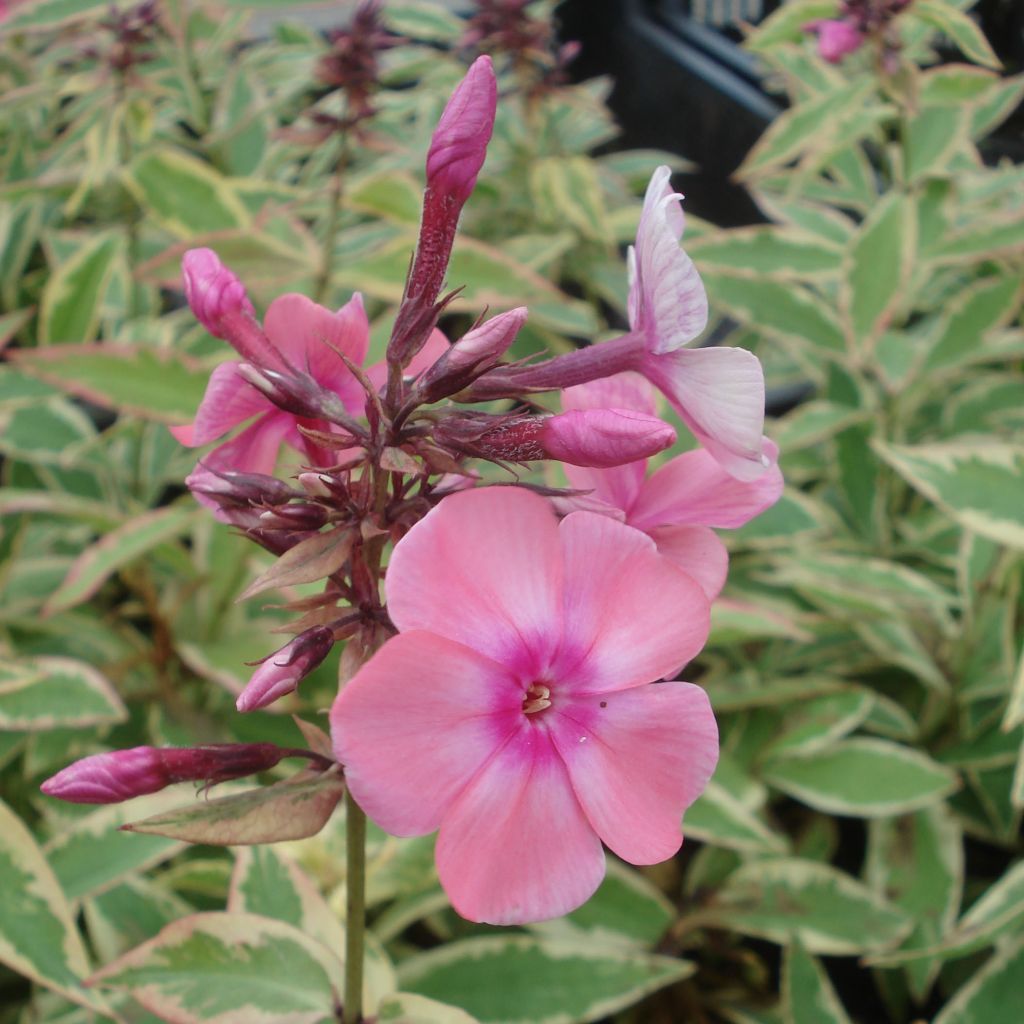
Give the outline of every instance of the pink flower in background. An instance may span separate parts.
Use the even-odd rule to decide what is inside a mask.
[[[697,654],[707,637],[710,609],[701,588],[658,554],[650,538],[608,517],[577,511],[559,523],[548,501],[517,487],[495,487],[449,495],[397,544],[388,567],[386,585],[390,616],[399,630],[343,689],[330,712],[335,748],[355,800],[380,827],[399,836],[439,833],[436,856],[440,879],[459,913],[472,920],[511,925],[557,917],[584,903],[605,874],[602,841],[626,861],[651,864],[672,856],[681,844],[680,817],[705,786],[717,762],[717,728],[703,690],[687,683],[657,683]]]
[[[648,187],[634,248],[630,249],[629,321],[634,333],[643,338],[644,354],[635,366],[665,394],[703,446],[732,476],[748,481],[762,475],[769,463],[763,453],[764,385],[761,363],[750,351],[732,347],[685,348],[705,330],[708,313],[706,293],[695,266],[679,245],[685,225],[680,195],[671,189],[669,168],[663,165],[655,170]]]
[[[822,19],[802,25],[803,31],[816,34],[818,39],[818,53],[821,58],[830,63],[839,63],[847,55],[859,49],[864,41],[865,37],[855,24],[848,20]]]
[[[765,444],[772,461],[771,468],[749,483],[729,475],[706,450],[693,450],[673,458],[648,478],[646,459],[609,469],[586,468],[567,464],[564,469],[571,485],[590,494],[559,501],[562,507],[588,509],[617,518],[649,535],[660,551],[701,584],[709,599],[716,598],[724,583],[728,565],[727,550],[711,528],[735,528],[743,525],[779,500],[784,482],[776,461],[777,448],[767,439]],[[611,407],[633,409],[652,416],[655,410],[652,386],[637,373],[624,373],[565,390],[562,405],[567,410],[591,411]]]

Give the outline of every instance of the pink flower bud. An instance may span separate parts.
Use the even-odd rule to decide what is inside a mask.
[[[544,423],[539,440],[548,456],[573,465],[598,468],[609,468],[646,458],[670,447],[676,441],[676,432],[670,425],[655,417],[631,410],[615,409],[575,410],[550,417]]]
[[[859,49],[864,40],[864,36],[854,24],[845,20],[824,19],[807,23],[803,27],[804,31],[818,34],[818,53],[821,58],[830,63],[839,63],[844,56]]]
[[[471,193],[484,160],[493,129],[496,111],[497,87],[491,59],[482,55],[473,64],[449,100],[433,135],[426,162],[427,188],[445,195],[454,196],[460,208]]]
[[[221,322],[226,315],[237,313],[253,314],[254,310],[243,285],[234,273],[223,265],[214,251],[208,248],[200,248],[187,251],[183,257],[182,266],[186,298],[195,316],[212,335],[226,340],[228,335]]]
[[[156,792],[171,784],[187,781],[203,781],[210,785],[268,770],[283,758],[303,753],[280,748],[270,743],[251,744],[218,744],[192,748],[157,748],[144,746],[89,756],[74,763],[44,782],[40,788],[47,795],[70,802],[91,804],[114,803]]]
[[[471,330],[454,344],[446,355],[447,368],[454,371],[489,368],[498,362],[512,344],[526,320],[528,312],[527,307],[519,307],[493,317]]]
[[[239,711],[246,712],[262,708],[296,689],[299,683],[321,663],[330,651],[334,642],[333,631],[325,626],[317,626],[297,635],[294,639],[262,662],[237,700],[236,706]]]

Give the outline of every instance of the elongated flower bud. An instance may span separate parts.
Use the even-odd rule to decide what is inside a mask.
[[[609,468],[646,458],[670,447],[676,441],[676,432],[670,425],[655,417],[631,410],[615,409],[570,411],[545,419],[539,440],[548,457],[574,465],[598,468]]]
[[[285,757],[303,753],[267,743],[251,744],[220,744],[189,748],[157,748],[145,746],[93,755],[75,762],[43,783],[40,788],[47,795],[73,803],[101,804],[118,802],[159,791],[171,784],[188,781],[203,781],[210,785],[268,770]]]
[[[223,265],[215,252],[208,248],[197,248],[186,252],[182,261],[184,284],[186,298],[195,316],[212,335],[227,340],[227,335],[221,321],[226,315],[240,312],[252,315],[254,310],[243,285],[236,275]]]
[[[333,631],[325,626],[317,626],[299,634],[290,642],[262,662],[237,700],[236,705],[240,712],[252,711],[266,706],[296,689],[300,681],[315,669],[326,657],[334,644]]]
[[[427,185],[429,190],[454,197],[461,208],[475,186],[477,176],[485,160],[486,150],[493,131],[496,110],[497,87],[490,56],[481,56],[473,64],[449,100],[434,132],[426,163]]]
[[[803,30],[818,35],[818,54],[824,60],[830,63],[840,63],[844,57],[860,48],[865,38],[856,25],[849,20],[823,19],[804,24]]]

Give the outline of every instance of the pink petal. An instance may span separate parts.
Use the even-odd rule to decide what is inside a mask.
[[[204,445],[224,435],[246,420],[260,413],[277,412],[276,407],[263,395],[244,380],[238,372],[239,362],[229,361],[217,366],[212,373],[194,422],[187,427],[172,427],[171,432],[181,443],[191,447]]]
[[[522,722],[522,689],[502,666],[464,646],[426,632],[412,631],[391,638],[341,691],[332,708],[330,718],[334,747],[356,801],[376,824],[390,833],[402,836],[427,834],[438,828],[445,813],[485,762],[503,746],[512,731]]]
[[[728,566],[728,555],[726,547],[711,529],[700,526],[660,526],[646,531],[656,545],[659,553],[696,581],[701,587],[709,601],[713,601],[722,590],[727,576]]]
[[[542,497],[515,487],[501,486],[464,491],[447,496],[396,545],[387,570],[386,588],[391,619],[400,631],[423,629],[462,643],[529,676],[545,668],[560,631],[561,557],[557,521],[552,507]]]
[[[364,404],[363,392],[334,349],[341,351],[354,364],[361,366],[365,358],[369,342],[369,325],[359,293],[335,313],[297,293],[288,293],[275,299],[267,310],[264,322],[265,332],[272,342],[295,369],[308,373],[324,386],[339,393],[350,411],[361,412]]]
[[[292,430],[293,422],[291,417],[276,410],[266,413],[231,440],[217,447],[201,460],[201,465],[212,470],[231,471],[272,475],[276,466],[281,444]]]
[[[692,341],[702,333],[707,323],[708,307],[704,286],[692,261],[679,245],[684,223],[679,194],[671,191],[669,167],[660,167],[655,172],[648,189],[638,229],[631,278],[629,309],[631,326],[644,334],[648,351],[655,354],[671,352]]]
[[[600,841],[579,806],[565,767],[542,729],[527,722],[461,795],[442,822],[436,852],[439,877],[456,910],[468,920],[504,925],[521,924],[559,917],[581,905],[594,893],[604,876],[605,860]]]
[[[731,475],[705,450],[693,450],[676,457],[657,470],[644,485],[629,517],[630,524],[647,531],[656,526],[701,525],[719,528],[735,528],[743,525],[775,503],[783,491],[783,478],[776,462],[778,449],[771,441],[764,440],[765,452],[772,461],[770,468],[752,481],[742,481]]]
[[[580,498],[571,499],[575,508],[582,510],[605,511],[600,505],[608,506],[608,511],[616,510],[620,519],[628,515],[641,491],[645,478],[647,463],[645,459],[611,468],[602,469],[565,464],[563,468],[570,485],[575,489],[592,492]]]
[[[561,689],[586,692],[622,689],[647,683],[673,672],[696,655],[706,640],[709,628],[709,604],[700,586],[659,555],[651,539],[641,532],[605,516],[578,511],[565,518],[559,526],[564,562],[563,605],[563,647],[550,673]]]
[[[614,408],[627,409],[653,416],[656,412],[654,391],[650,383],[639,373],[628,371],[564,389],[561,396],[563,411],[581,411]]]
[[[684,810],[699,796],[713,772],[718,758],[718,730],[706,695],[700,687],[685,683],[661,683],[610,693],[577,696],[559,713],[550,733],[568,769],[573,788],[593,828],[614,853],[634,864],[655,864],[675,854],[682,842],[680,823]]]
[[[741,480],[750,481],[764,473],[769,464],[762,452],[764,409],[764,379],[760,362],[751,352],[726,346],[692,350],[682,349],[660,356],[647,355],[644,367],[648,377],[669,399],[697,438],[727,472]]]

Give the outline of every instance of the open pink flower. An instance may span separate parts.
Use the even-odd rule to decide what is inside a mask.
[[[772,460],[771,468],[749,483],[730,476],[708,452],[699,448],[674,457],[648,478],[646,459],[607,469],[588,468],[567,464],[564,469],[572,486],[589,494],[560,501],[563,507],[584,508],[617,518],[652,537],[659,551],[700,583],[709,599],[717,597],[725,581],[729,559],[725,547],[711,528],[738,528],[775,503],[782,493],[783,481],[774,444],[766,439],[764,444]],[[651,385],[637,373],[624,373],[567,389],[562,395],[564,409],[587,411],[610,407],[629,408],[648,415],[656,413]]]
[[[685,224],[680,201],[683,197],[671,189],[669,168],[663,165],[655,170],[647,190],[636,239],[629,253],[630,282],[629,315],[632,331],[642,337],[645,353],[635,366],[667,396],[699,441],[730,474],[742,480],[752,480],[764,472],[769,463],[762,450],[764,410],[764,380],[760,361],[749,351],[732,347],[685,348],[704,331],[709,311],[704,287],[693,263],[679,245]]]
[[[450,495],[419,522],[394,549],[386,579],[389,611],[399,632],[344,687],[330,712],[335,748],[355,800],[380,827],[399,836],[421,835],[440,828],[436,854],[439,876],[458,913],[472,920],[508,925],[567,914],[590,897],[605,874],[601,841],[631,863],[650,864],[672,856],[681,844],[680,815],[702,790],[717,763],[717,728],[705,693],[687,683],[656,683],[701,650],[709,625],[708,603],[698,585],[659,555],[648,537],[608,517],[577,511],[559,522],[547,500],[513,487],[493,487]]]

